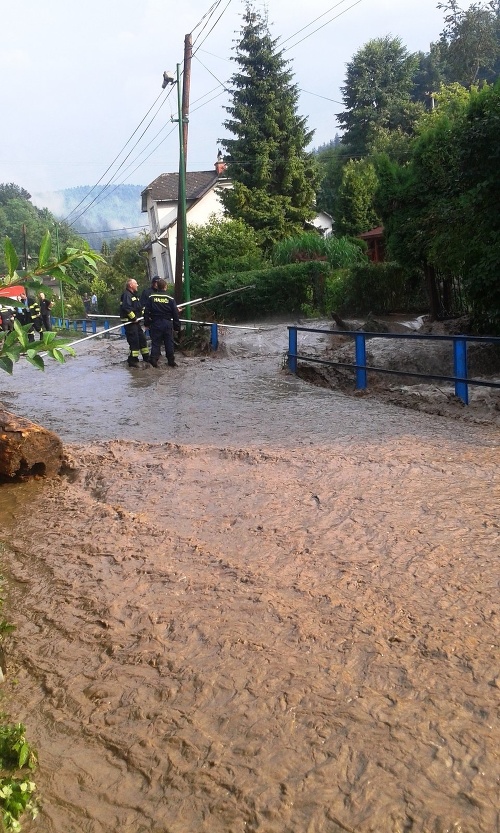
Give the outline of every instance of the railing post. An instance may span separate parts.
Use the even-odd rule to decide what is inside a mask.
[[[289,336],[288,361],[288,366],[290,371],[295,374],[297,373],[297,328],[292,326],[288,326]]]
[[[355,356],[356,378],[356,389],[366,389],[367,385],[367,373],[365,368],[366,364],[366,341],[364,333],[355,334]]]
[[[209,326],[211,326],[210,345],[212,350],[218,350],[218,327],[217,323],[213,323]]]
[[[97,330],[97,324],[95,319],[91,321],[92,325],[92,333],[95,334],[96,334]]]
[[[455,337],[453,343],[454,365],[454,376],[463,379],[467,379],[468,374],[467,367],[467,342],[466,338],[460,337]],[[468,385],[466,381],[455,381],[455,395],[463,401],[467,405],[469,404]]]
[[[84,320],[82,322],[82,331],[86,336],[87,330],[87,322],[88,321]]]

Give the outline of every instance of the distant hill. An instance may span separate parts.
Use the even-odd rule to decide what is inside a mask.
[[[146,214],[141,212],[141,193],[146,186],[142,185],[120,185],[111,187],[102,193],[99,186],[90,194],[91,186],[79,186],[59,191],[34,194],[31,199],[36,206],[48,208],[57,219],[66,221],[89,242],[92,248],[99,250],[104,240],[109,241],[117,238],[128,238],[138,236],[144,227],[148,228],[148,219]]]

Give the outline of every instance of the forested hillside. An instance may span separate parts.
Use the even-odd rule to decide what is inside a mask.
[[[102,193],[102,188],[98,187],[92,192],[90,186],[79,186],[59,191],[33,195],[33,202],[40,207],[47,207],[58,220],[65,220],[78,233],[84,236],[93,249],[100,250],[102,243],[116,237],[138,236],[142,227],[147,226],[147,215],[141,212],[141,195],[144,185],[119,185],[111,188]]]

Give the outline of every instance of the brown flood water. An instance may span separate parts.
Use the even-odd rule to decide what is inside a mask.
[[[126,369],[123,342],[92,343],[65,366],[51,365],[43,378],[28,366],[1,380],[3,405],[60,433],[77,470],[70,477],[0,488],[3,537],[2,569],[8,580],[8,611],[18,628],[11,640],[7,689],[15,718],[24,721],[41,757],[37,780],[42,801],[41,819],[25,829],[47,833],[409,833],[499,833],[499,707],[500,698],[498,560],[500,532],[500,440],[497,429],[409,411],[375,401],[311,387],[280,369],[280,355],[286,347],[286,327],[263,334],[226,334],[228,350],[205,360],[180,358],[177,370]]]

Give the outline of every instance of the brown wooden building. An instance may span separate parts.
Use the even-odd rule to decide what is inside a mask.
[[[368,248],[368,256],[371,261],[375,263],[382,262],[385,260],[384,228],[380,226],[358,235],[359,238],[366,241]]]

